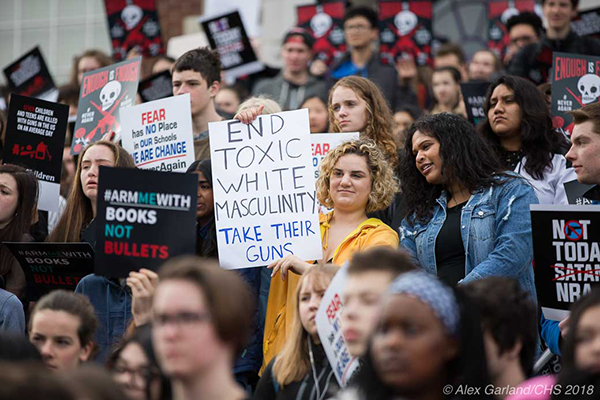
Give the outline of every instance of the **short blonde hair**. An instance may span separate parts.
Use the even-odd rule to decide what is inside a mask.
[[[355,154],[363,157],[367,160],[367,165],[371,174],[372,182],[371,190],[366,207],[366,212],[371,212],[387,208],[391,204],[393,199],[399,188],[398,182],[394,174],[381,149],[377,147],[374,141],[369,139],[361,139],[347,142],[340,145],[329,152],[321,162],[320,169],[320,174],[316,184],[316,191],[317,197],[320,203],[332,209],[334,205],[330,195],[330,180],[333,169],[340,157],[349,154]]]
[[[264,106],[262,113],[262,115],[266,115],[271,114],[282,112],[282,110],[278,103],[271,99],[267,97],[261,96],[256,96],[248,99],[241,104],[238,108],[237,113],[244,111],[250,108],[255,107]]]

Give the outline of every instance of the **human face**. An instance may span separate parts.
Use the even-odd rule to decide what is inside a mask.
[[[29,339],[36,347],[40,353],[45,364],[48,368],[58,370],[72,370],[79,366],[80,363],[88,360],[92,349],[92,342],[83,347],[78,336],[78,330],[81,323],[80,318],[63,311],[58,311],[46,309],[35,312],[31,325],[31,330],[29,334]]]
[[[213,99],[216,95],[219,89],[219,83],[215,81],[209,86],[207,82],[200,73],[192,70],[187,70],[183,71],[174,71],[172,77],[173,95],[175,96],[190,93],[192,116],[200,115],[213,103]]]
[[[457,355],[457,344],[446,335],[441,322],[435,315],[429,306],[410,296],[404,295],[392,295],[383,300],[383,306],[380,312],[380,318],[378,326],[373,335],[371,355],[376,372],[384,384],[389,387],[398,395],[405,393],[415,394],[427,389],[433,382],[439,381],[440,377],[447,375],[444,371],[449,361]]]
[[[304,329],[312,338],[314,342],[319,343],[316,324],[315,320],[317,311],[319,307],[326,288],[320,288],[314,284],[314,274],[304,279],[299,295],[298,302],[300,320]]]
[[[372,27],[368,19],[362,16],[358,16],[347,20],[344,24],[344,32],[346,43],[349,47],[360,48],[370,46],[372,41],[376,39],[378,32],[376,28]]]
[[[439,105],[452,106],[458,101],[460,90],[460,85],[454,79],[452,75],[449,71],[440,71],[434,73],[432,77],[432,83],[434,96]]]
[[[397,125],[398,130],[400,131],[404,131],[408,130],[414,121],[413,117],[412,116],[409,112],[405,111],[399,111],[394,114],[394,119]]]
[[[0,229],[5,228],[13,219],[18,205],[19,195],[16,179],[12,175],[5,173],[0,173]]]
[[[362,210],[366,209],[372,184],[372,178],[365,157],[354,154],[348,154],[340,157],[336,163],[331,174],[330,181],[330,195],[334,205],[334,209],[358,210]]]
[[[344,299],[341,314],[341,319],[344,338],[347,344],[349,352],[353,356],[361,357],[365,355],[369,337],[376,327],[379,316],[379,312],[380,300],[393,278],[391,273],[384,271],[371,271],[348,276],[343,295]]]
[[[96,202],[98,181],[99,167],[104,166],[114,167],[115,163],[115,155],[109,147],[102,145],[94,145],[87,150],[84,155],[82,160],[80,176],[82,189],[85,196],[93,202]]]
[[[517,102],[513,91],[505,85],[501,84],[495,88],[489,101],[488,119],[493,132],[502,140],[520,136],[521,124],[521,109]]]
[[[435,69],[447,67],[451,67],[455,68],[460,71],[462,69],[462,65],[458,57],[454,54],[446,54],[448,55],[439,56],[435,57],[434,62],[434,67]]]
[[[571,140],[572,144],[570,149],[565,157],[571,162],[576,173],[579,182],[585,184],[600,184],[600,132],[597,132],[592,121],[585,121],[587,122],[575,125],[571,136]]]
[[[303,108],[309,108],[309,115],[310,129],[311,133],[322,133],[326,132],[328,125],[328,113],[327,108],[323,101],[318,98],[314,97],[304,101]]]
[[[354,90],[343,86],[338,86],[333,93],[330,107],[332,108],[336,120],[339,125],[342,132],[362,132],[367,126],[368,115],[366,103],[362,98],[358,97]]]
[[[232,90],[228,89],[220,89],[215,98],[215,101],[217,108],[224,112],[231,114],[235,114],[240,104],[239,100],[236,94]]]
[[[198,193],[197,208],[196,212],[197,220],[201,222],[209,220],[213,216],[214,212],[213,191],[212,186],[208,180],[202,172],[196,170],[195,174],[198,176]]]
[[[153,304],[153,333],[154,345],[158,360],[165,373],[174,379],[196,379],[199,374],[206,374],[218,362],[220,363],[223,357],[230,358],[232,353],[220,339],[211,319],[204,293],[198,286],[185,280],[173,279],[159,283],[155,293]],[[190,351],[190,349],[202,349],[202,351]]]
[[[309,62],[312,57],[311,49],[306,44],[292,41],[289,41],[282,46],[281,54],[285,69],[291,73],[296,74],[307,71]]]
[[[594,306],[583,313],[578,323],[575,341],[575,350],[574,352],[575,364],[578,369],[589,371],[596,374],[600,372],[600,306]]]
[[[420,173],[424,176],[428,183],[433,185],[437,185],[445,183],[442,172],[443,164],[440,155],[440,143],[435,137],[426,135],[417,130],[412,137],[412,150],[416,160],[416,167]]]
[[[517,50],[529,44],[535,43],[539,40],[538,36],[535,30],[531,25],[525,24],[518,24],[513,26],[509,32],[510,44],[512,46],[514,46]]]
[[[577,15],[577,10],[574,10],[570,0],[547,0],[543,2],[542,9],[542,13],[547,23],[549,29],[557,31],[560,31],[568,28],[572,19]]]
[[[100,62],[94,57],[90,56],[86,56],[81,58],[78,63],[78,77],[77,75],[79,85],[81,85],[83,75],[88,72],[101,68]]]
[[[113,379],[120,385],[127,396],[131,400],[147,400],[146,389],[153,382],[153,376],[157,376],[157,371],[153,371],[148,358],[140,345],[135,342],[130,342],[120,353],[112,369]]]
[[[487,51],[480,51],[475,53],[469,65],[469,78],[472,80],[480,80],[489,81],[491,76],[495,71],[495,58],[493,54]]]

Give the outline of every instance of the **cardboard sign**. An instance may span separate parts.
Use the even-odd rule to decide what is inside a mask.
[[[94,251],[88,243],[36,243],[28,242],[24,243],[6,242],[4,244],[8,247],[24,271],[27,283],[26,290],[26,298],[31,301],[35,301],[44,295],[54,290],[61,289],[74,291],[78,282],[85,276],[93,273],[93,265]]]
[[[343,20],[345,13],[346,1],[333,1],[322,4],[299,6],[297,8],[297,25],[309,31],[315,39],[315,44],[312,49],[315,59],[319,59],[329,65],[333,63],[335,59],[342,55],[346,50],[343,28]]]
[[[209,42],[211,48],[215,49],[219,52],[226,80],[231,83],[238,77],[255,73],[264,69],[264,65],[259,61],[251,45],[238,10],[229,13],[202,19],[200,21]]]
[[[413,0],[409,1],[389,0],[379,0],[380,49],[380,53],[384,61],[390,65],[394,65],[397,58],[407,55],[411,56],[419,66],[432,64],[431,52],[432,34],[432,0]]]
[[[487,5],[487,16],[489,21],[488,32],[488,49],[496,51],[499,56],[503,56],[510,41],[506,27],[507,22],[510,18],[523,12],[534,12],[535,0],[488,0]]]
[[[342,334],[340,317],[343,306],[341,299],[347,279],[347,265],[344,265],[335,275],[324,294],[315,318],[318,334],[322,345],[339,384],[342,387],[346,387],[353,374],[359,370],[360,362],[358,358],[350,355],[344,338]]]
[[[38,209],[58,212],[63,153],[67,124],[69,106],[13,94],[10,101],[3,158],[4,163],[15,164],[31,170],[38,180],[39,184]]]
[[[359,132],[352,132],[350,133],[333,133],[311,134],[310,139],[311,139],[312,157],[312,164],[315,169],[315,174],[314,172],[315,181],[319,176],[319,165],[322,159],[328,154],[330,150],[345,142],[359,139]]]
[[[195,160],[194,153],[190,95],[185,94],[134,106],[122,111],[122,145],[132,156],[138,168],[162,171],[185,172],[191,163]]]
[[[209,132],[213,179],[213,189],[217,235],[220,263],[223,268],[238,268],[262,266],[292,254],[304,260],[319,260],[322,255],[310,137],[308,109],[259,116],[252,124],[246,125],[237,120],[209,123]]]
[[[127,277],[130,271],[136,271],[143,267],[156,271],[169,258],[185,254],[194,254],[196,239],[196,211],[198,179],[194,174],[180,174],[132,169],[101,167],[99,175],[97,214],[96,221],[96,246],[95,273],[109,277]]]
[[[104,0],[112,46],[113,50],[112,55],[114,60],[119,61],[124,60],[128,52],[133,48],[137,48],[144,57],[150,57],[165,53],[155,0]]]
[[[486,116],[484,112],[484,108],[485,98],[487,90],[490,85],[490,82],[473,82],[469,83],[460,83],[463,98],[469,121],[476,126],[481,120],[485,120]]]
[[[3,71],[11,91],[24,96],[38,98],[50,101],[56,101],[58,96],[58,91],[50,74],[43,56],[40,51],[39,47],[36,47],[5,68]]]
[[[167,70],[164,71],[153,75],[140,82],[138,91],[144,103],[173,96],[172,83],[172,78],[171,73]]]
[[[583,195],[595,185],[591,185],[583,184],[576,180],[574,180],[564,183],[565,190],[568,200],[569,204],[582,205],[588,205],[592,204],[592,201]]]
[[[594,288],[599,286],[600,278],[600,207],[596,206],[556,205],[530,205],[531,213],[535,268],[535,280],[539,303],[546,318],[556,320],[562,320],[568,315],[568,311],[574,302]]]
[[[581,36],[588,36],[594,38],[600,39],[600,8],[594,9],[579,13],[578,17],[571,22],[571,27],[575,33]]]
[[[89,72],[83,75],[78,106],[78,111],[71,149],[71,154],[79,154],[88,144],[101,140],[104,135],[115,132],[118,140],[121,131],[120,118],[120,110],[135,105],[136,95],[139,80],[141,56],[127,61]]]
[[[600,57],[554,52],[553,60],[551,112],[553,116],[553,124],[555,128],[570,136],[574,126],[572,117],[566,112],[578,109],[585,105],[598,102],[600,94]]]

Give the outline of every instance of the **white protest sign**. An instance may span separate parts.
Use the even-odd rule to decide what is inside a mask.
[[[184,172],[195,159],[191,115],[190,94],[185,94],[141,104],[130,108],[125,108],[121,111],[122,135],[123,146],[132,156],[137,167],[141,169],[147,169],[161,171]]]
[[[322,159],[327,155],[330,150],[335,148],[345,142],[359,139],[359,132],[352,132],[350,133],[333,133],[311,134],[311,140],[313,161],[313,165],[315,169],[315,180],[319,175],[319,165]]]
[[[263,266],[292,254],[306,261],[322,259],[322,252],[313,169],[308,114],[308,109],[259,116],[252,124],[246,125],[237,120],[209,123],[210,146],[212,165],[215,217],[220,265],[225,268],[238,268]]]
[[[340,386],[345,387],[354,373],[360,367],[360,362],[358,358],[350,355],[344,338],[342,334],[340,315],[343,306],[341,301],[342,295],[347,279],[347,263],[341,268],[340,268],[329,285],[322,299],[315,319],[320,340],[336,377]]]

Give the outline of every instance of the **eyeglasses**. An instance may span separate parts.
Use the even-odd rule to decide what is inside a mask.
[[[345,25],[344,28],[344,30],[351,31],[355,30],[356,31],[365,31],[371,29],[371,27],[366,25]]]
[[[159,327],[163,327],[170,324],[180,327],[184,327],[193,325],[202,322],[210,320],[211,318],[210,314],[205,312],[180,312],[182,313],[170,314],[162,314],[154,313],[154,326]]]

